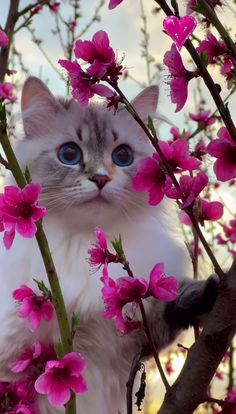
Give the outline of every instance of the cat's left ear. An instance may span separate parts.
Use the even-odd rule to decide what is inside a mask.
[[[141,118],[141,119],[145,121],[148,120],[148,116],[153,117],[154,117],[157,109],[158,100],[159,96],[159,88],[157,85],[153,85],[146,88],[140,93],[136,96],[136,97],[131,103],[134,108]]]

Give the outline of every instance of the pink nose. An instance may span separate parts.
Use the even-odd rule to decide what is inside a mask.
[[[95,174],[91,179],[90,177],[90,181],[94,182],[100,190],[101,189],[105,186],[106,183],[110,181],[110,179],[107,175]]]

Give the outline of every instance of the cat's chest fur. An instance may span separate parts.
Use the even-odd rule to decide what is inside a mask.
[[[96,412],[103,414],[115,414],[120,410],[124,410],[124,399],[119,398],[126,395],[125,385],[127,381],[133,357],[141,349],[144,338],[144,332],[140,331],[128,336],[123,336],[115,330],[114,320],[103,320],[102,313],[104,306],[101,293],[102,285],[100,278],[102,269],[96,272],[88,264],[88,249],[94,241],[93,228],[86,230],[79,225],[77,232],[74,220],[69,221],[65,211],[64,218],[48,217],[45,221],[45,229],[59,276],[66,305],[70,316],[75,312],[80,315],[80,324],[75,339],[75,348],[85,356],[87,361],[86,377],[89,384],[89,392],[78,398],[81,414]],[[17,308],[11,296],[13,290],[17,288],[22,284],[26,284],[37,290],[32,278],[46,281],[46,274],[36,241],[23,239],[17,236],[13,246],[10,252],[6,252],[1,249],[1,267],[0,271],[1,297],[1,326],[3,337],[5,341],[2,347],[7,351],[3,361],[12,358],[13,351],[9,345],[13,338],[9,336],[9,332],[14,332],[14,337],[18,337],[18,353],[22,346],[37,339],[48,342],[58,340],[58,331],[56,322],[52,323],[44,323],[34,337],[29,330],[27,320],[17,319],[16,312]],[[144,215],[134,215],[134,219],[116,220],[103,226],[109,239],[121,234],[126,254],[135,275],[139,277],[149,278],[150,271],[155,264],[161,261],[165,263],[166,274],[180,278],[185,275],[185,255],[182,249],[170,234],[171,223],[169,216],[165,213],[160,222],[160,212],[155,216],[155,209],[150,209],[150,214]],[[110,276],[116,278],[126,275],[123,269],[118,264],[110,264],[109,268]],[[160,333],[166,329],[160,313],[159,324],[158,328]],[[41,408],[42,414],[50,413],[43,403]],[[163,338],[163,343],[168,343],[169,339]],[[98,412],[95,400],[99,405]],[[105,380],[107,386],[103,386]]]

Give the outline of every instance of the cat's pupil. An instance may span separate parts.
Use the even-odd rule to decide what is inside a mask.
[[[130,165],[133,163],[134,157],[132,149],[127,145],[123,144],[119,146],[112,152],[112,159],[115,164],[121,167],[125,167]]]
[[[72,142],[64,144],[59,148],[58,153],[58,159],[64,164],[70,165],[74,165],[80,163],[82,160],[82,151],[76,143]]]

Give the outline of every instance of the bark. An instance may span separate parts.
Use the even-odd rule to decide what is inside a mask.
[[[18,18],[18,14],[19,0],[11,0],[6,23],[4,30],[9,37],[9,43],[7,47],[1,48],[0,49],[0,82],[4,81],[5,74],[8,68],[8,62],[10,47],[12,39],[12,34],[14,30],[15,25]]]
[[[207,390],[211,380],[215,373],[219,364],[227,350],[236,332],[236,258],[231,268],[223,280],[221,280],[219,287],[219,293],[212,311],[209,316],[202,332],[200,336],[190,349],[184,366],[179,376],[173,385],[166,393],[164,401],[158,413],[161,414],[192,414],[199,404],[205,401],[207,397]]]

